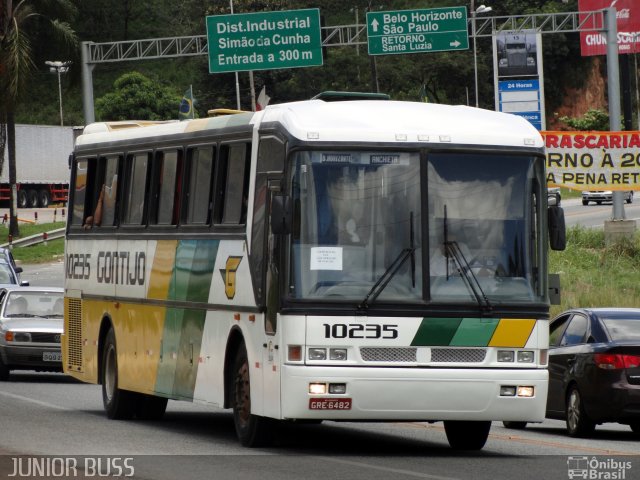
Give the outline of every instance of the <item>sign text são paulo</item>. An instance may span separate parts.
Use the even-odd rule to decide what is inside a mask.
[[[547,150],[547,183],[551,186],[561,186],[578,190],[640,190],[640,132],[550,132],[542,132]]]
[[[209,72],[213,73],[318,66],[323,64],[320,19],[319,9],[305,9],[279,12],[268,12],[210,16],[206,17],[209,61]]]

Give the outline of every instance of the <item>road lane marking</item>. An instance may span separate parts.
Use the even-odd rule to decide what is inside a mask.
[[[10,393],[6,392],[1,392],[0,390],[0,395],[11,398],[32,403],[38,405],[59,410],[68,411],[73,410],[70,408],[64,407],[57,405],[23,396]]]
[[[448,477],[407,470],[378,466],[367,463],[340,459],[335,457],[322,457],[317,457],[329,461],[354,466],[360,468],[365,468],[403,475],[436,480],[461,480],[459,477]]]

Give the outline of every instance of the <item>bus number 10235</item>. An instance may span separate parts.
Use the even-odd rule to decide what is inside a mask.
[[[398,337],[398,325],[386,324],[388,325],[372,324],[343,324],[339,323],[333,324],[327,324],[323,324],[325,336],[325,338],[331,338],[376,339],[394,339]]]

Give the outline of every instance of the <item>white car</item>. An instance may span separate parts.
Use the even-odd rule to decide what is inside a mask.
[[[582,204],[586,206],[590,202],[594,202],[599,205],[605,202],[612,202],[613,196],[613,191],[582,191]],[[624,191],[624,201],[629,204],[633,202],[634,191]]]

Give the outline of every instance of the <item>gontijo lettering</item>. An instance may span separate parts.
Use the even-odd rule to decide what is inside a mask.
[[[144,251],[134,253],[123,251],[102,251],[98,253],[97,262],[97,279],[98,283],[129,285],[143,285],[145,281],[146,265],[146,255]]]

